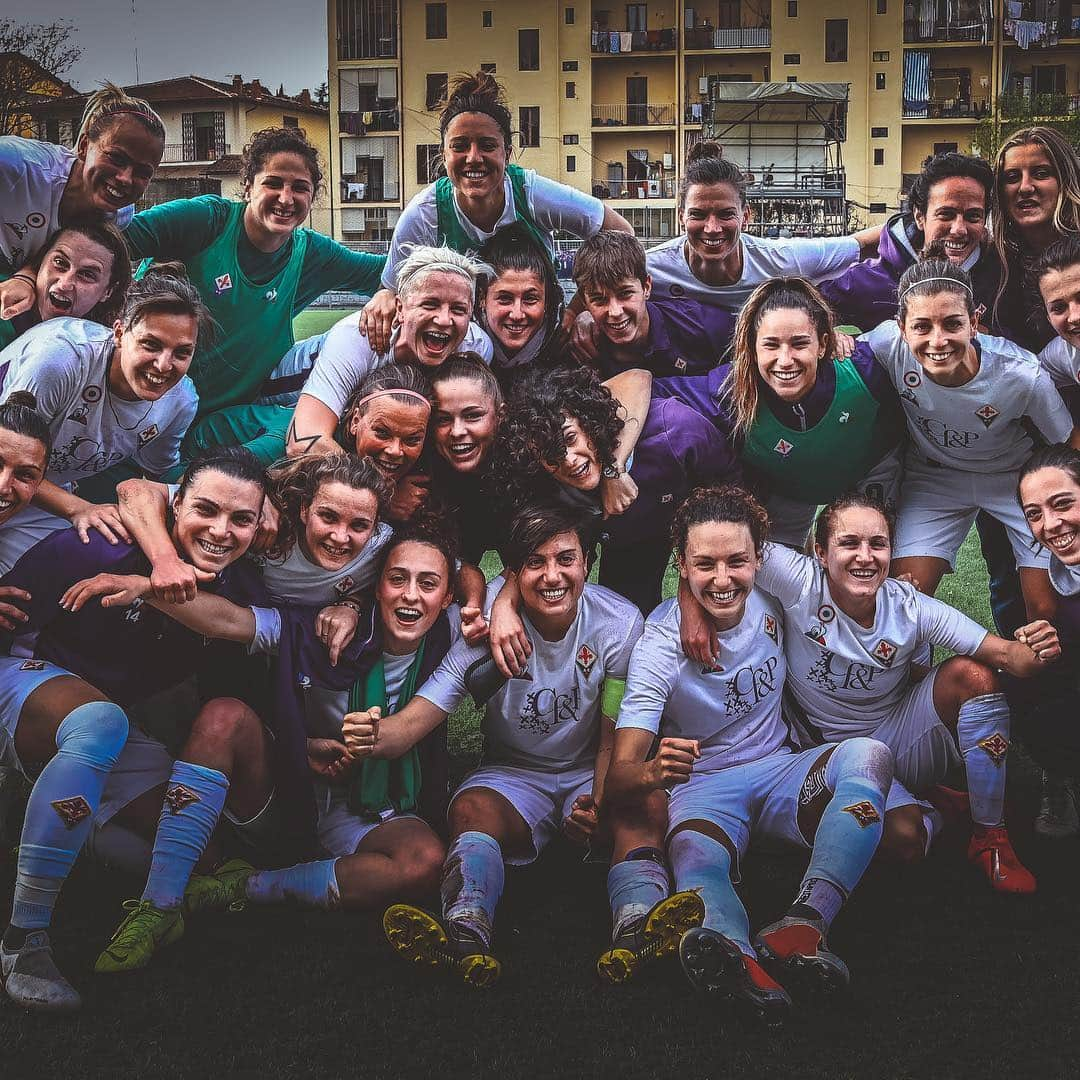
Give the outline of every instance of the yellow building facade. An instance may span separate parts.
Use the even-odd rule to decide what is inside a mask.
[[[676,194],[689,146],[710,129],[715,85],[723,82],[830,83],[849,87],[841,172],[854,223],[879,223],[900,207],[903,192],[927,155],[947,148],[976,153],[979,121],[1017,104],[1044,102],[1048,114],[1076,113],[1080,99],[1080,0],[1013,0],[857,0],[844,6],[825,0],[662,0],[637,4],[607,0],[538,0],[526,5],[495,4],[492,0],[328,0],[331,137],[330,211],[334,236],[355,241],[388,239],[401,208],[433,177],[439,143],[437,106],[449,74],[488,66],[505,87],[517,130],[515,161],[602,198],[630,219],[642,238],[660,239],[676,230]]]

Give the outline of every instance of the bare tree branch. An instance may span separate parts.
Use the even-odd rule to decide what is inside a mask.
[[[43,81],[50,75],[60,80],[81,59],[82,49],[75,41],[76,27],[73,23],[63,20],[47,24],[24,24],[11,19],[0,19],[0,135],[23,134],[26,121],[26,108],[34,93],[41,90]]]

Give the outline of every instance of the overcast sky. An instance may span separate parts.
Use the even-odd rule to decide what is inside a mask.
[[[37,0],[17,5],[11,0],[0,0],[0,16],[38,24],[67,19],[77,26],[76,37],[84,52],[81,61],[65,77],[80,90],[91,89],[105,77],[121,84],[147,82],[184,74],[198,74],[222,80],[238,72],[247,80],[257,76],[271,91],[283,82],[287,93],[296,93],[305,86],[312,90],[327,78],[326,0],[135,0]],[[135,61],[136,46],[138,55],[138,80]]]

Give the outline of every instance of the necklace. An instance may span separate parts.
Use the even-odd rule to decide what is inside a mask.
[[[128,432],[134,431],[144,423],[152,410],[155,402],[151,401],[142,416],[131,426],[124,425],[120,419],[113,398],[113,394],[110,383],[111,368],[117,354],[115,347],[107,365],[104,380],[106,396],[108,402],[117,427]]]

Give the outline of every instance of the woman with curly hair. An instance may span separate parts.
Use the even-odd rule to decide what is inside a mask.
[[[345,289],[369,295],[376,291],[386,257],[353,252],[320,233],[302,227],[324,180],[317,150],[299,129],[269,128],[255,133],[242,154],[243,201],[235,202],[211,195],[169,202],[137,214],[125,234],[133,256],[175,258],[183,261],[220,329],[216,345],[200,354],[190,373],[200,396],[199,421],[192,429],[189,445],[248,444],[266,465],[282,456],[290,411],[275,405],[253,406],[263,382],[294,343],[292,319],[327,289]]]
[[[738,469],[731,447],[711,423],[693,409],[673,399],[653,399],[627,471],[638,487],[637,499],[622,514],[604,519],[598,490],[603,476],[614,469],[615,450],[623,425],[616,400],[590,369],[582,368],[527,371],[514,387],[496,447],[495,472],[509,492],[534,492],[547,486],[563,500],[587,508],[596,516],[597,534],[603,550],[599,581],[634,602],[645,614],[658,604],[670,549],[668,532],[673,512],[690,490],[698,485],[738,478]]]

